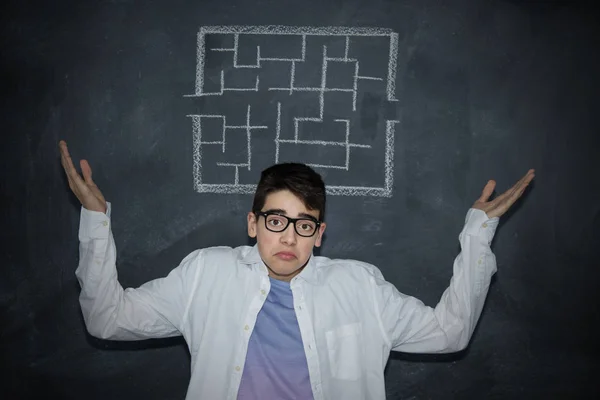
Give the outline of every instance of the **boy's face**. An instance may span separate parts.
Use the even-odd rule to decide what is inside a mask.
[[[265,225],[264,216],[257,216],[251,211],[248,215],[248,233],[250,237],[256,237],[258,249],[261,257],[269,269],[269,276],[277,280],[289,281],[300,272],[310,258],[314,246],[320,247],[325,226],[322,222],[316,233],[311,237],[304,237],[297,234],[291,222],[283,232],[273,232],[266,229]],[[299,198],[286,189],[269,194],[266,198],[265,203],[261,211],[265,212],[274,211],[291,218],[300,218],[310,216],[319,220],[318,210],[309,210]]]

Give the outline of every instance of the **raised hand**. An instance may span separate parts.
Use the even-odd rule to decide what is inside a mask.
[[[61,140],[59,145],[61,156],[61,162],[66,174],[71,189],[82,205],[86,209],[105,213],[107,209],[106,202],[101,192],[92,179],[92,170],[87,160],[81,160],[80,165],[83,176],[83,179],[77,171],[70,156],[66,142]]]
[[[524,191],[534,177],[534,169],[530,169],[514,186],[499,196],[492,200],[488,201],[496,185],[495,180],[489,180],[483,190],[481,197],[473,204],[472,208],[480,209],[487,213],[489,218],[499,217],[505,213],[521,196]]]

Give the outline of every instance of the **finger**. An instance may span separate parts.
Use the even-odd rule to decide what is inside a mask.
[[[520,197],[527,188],[531,182],[534,178],[535,177],[534,170],[529,170],[522,183],[516,193],[517,198]]]
[[[535,175],[535,171],[534,169],[530,169],[520,180],[518,183],[519,184],[522,186],[523,185],[527,185],[533,179]]]
[[[86,186],[76,169],[69,154],[68,149],[65,142],[61,141],[60,145],[61,153],[61,162],[65,171],[71,190],[74,191],[81,190],[82,186]]]
[[[74,175],[78,175],[76,171],[74,171],[74,166],[72,165],[72,161],[63,155],[61,155],[61,163],[65,172],[65,174],[69,183],[69,185],[73,190],[74,180]]]
[[[534,176],[533,170],[529,170],[527,174],[522,178],[510,189],[501,196],[498,199],[500,203],[499,206],[503,209],[507,209],[511,207],[521,196],[533,178]]]
[[[494,207],[494,208],[498,207],[503,209],[505,208],[507,209],[518,199],[533,177],[532,172],[534,170],[531,170],[509,189],[489,202],[490,206]]]
[[[518,198],[522,194],[526,187],[527,187],[534,177],[534,171],[535,170],[531,169],[511,188],[511,197],[515,197]]]
[[[68,147],[65,141],[64,140],[60,140],[62,141],[59,141],[59,147],[61,154],[69,155],[68,148]]]
[[[61,156],[61,162],[66,171],[70,170],[75,168],[73,167],[72,161],[67,145],[65,141],[60,141],[59,145]]]
[[[532,170],[530,170],[518,181],[510,188],[506,191],[500,196],[497,198],[502,200],[506,197],[510,197],[511,198],[518,195],[519,191],[530,181],[527,180],[531,177],[530,176]]]
[[[67,147],[65,142],[61,141],[60,145],[61,157],[61,163],[62,163],[65,170],[68,174],[70,174],[74,172],[77,173],[74,166]]]

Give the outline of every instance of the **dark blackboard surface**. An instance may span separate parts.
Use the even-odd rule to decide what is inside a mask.
[[[247,244],[245,218],[252,196],[223,186],[235,181],[235,167],[205,171],[200,183],[193,116],[231,112],[230,126],[270,126],[249,131],[256,137],[253,169],[238,167],[238,183],[251,184],[273,159],[273,134],[278,101],[283,115],[314,116],[319,114],[319,95],[324,95],[329,124],[301,133],[343,142],[346,118],[358,143],[372,147],[353,147],[349,172],[322,168],[326,181],[342,188],[377,186],[377,191],[340,190],[328,197],[328,231],[320,255],[358,259],[375,264],[398,289],[434,306],[448,283],[464,216],[488,179],[496,179],[501,192],[531,168],[536,168],[536,180],[517,207],[503,218],[492,246],[499,264],[480,323],[468,349],[460,354],[435,356],[392,353],[385,373],[388,398],[571,398],[599,392],[595,380],[598,350],[596,332],[600,198],[598,182],[599,44],[597,16],[581,4],[566,2],[301,1],[181,1],[11,2],[0,13],[2,31],[3,143],[1,148],[2,272],[0,279],[2,382],[0,397],[24,399],[55,394],[61,398],[114,398],[183,399],[189,377],[189,357],[182,339],[125,343],[100,341],[86,334],[77,299],[79,288],[75,278],[79,209],[60,168],[57,143],[65,138],[75,159],[88,158],[96,181],[113,205],[113,229],[118,249],[118,270],[122,286],[134,286],[164,275],[191,251],[202,246]],[[203,27],[269,26],[377,28],[385,36],[353,39],[349,56],[359,59],[362,78],[354,113],[350,92],[312,90],[293,94],[265,88],[288,84],[290,61],[264,62],[260,91],[234,91],[222,96],[198,96],[199,33]],[[231,68],[232,50],[233,35],[206,35],[204,90],[221,91],[219,70],[225,71],[226,87],[254,88],[252,69]],[[309,37],[305,55],[313,64],[297,70],[297,86],[320,88],[322,47],[334,58],[345,58],[345,36]],[[241,66],[256,62],[255,48],[260,45],[262,57],[298,58],[299,44],[285,37],[241,37],[237,57]],[[344,165],[345,153],[327,153],[320,147],[290,149],[283,141],[280,156],[308,162]],[[353,88],[348,63],[331,61],[327,88]],[[247,154],[244,140],[233,146],[234,163],[245,163]],[[390,40],[397,40],[393,80],[389,77]],[[209,146],[202,153],[205,164],[219,153]],[[393,143],[386,142],[387,121],[393,121]],[[280,127],[289,136],[294,126],[289,117]],[[230,128],[226,135],[247,135],[247,128]],[[251,125],[245,119],[249,103],[253,109]],[[215,125],[203,132],[219,132],[218,119]],[[202,192],[201,184],[217,184]],[[391,150],[394,162],[384,164]]]

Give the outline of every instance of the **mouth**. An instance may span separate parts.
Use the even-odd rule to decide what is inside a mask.
[[[282,260],[287,261],[293,260],[296,259],[295,253],[282,251],[275,254],[275,256]]]

